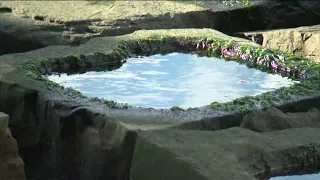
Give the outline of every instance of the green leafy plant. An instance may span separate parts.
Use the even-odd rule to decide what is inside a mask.
[[[184,109],[178,106],[174,106],[170,108],[172,112],[173,111],[184,111]]]

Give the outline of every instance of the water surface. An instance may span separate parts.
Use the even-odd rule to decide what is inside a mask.
[[[269,179],[271,180],[320,180],[320,173],[315,173],[317,174],[313,174],[297,175],[293,175],[283,176],[273,177]]]
[[[149,57],[131,58],[120,68],[116,70],[104,72],[88,72],[83,74],[69,75],[64,74],[58,75],[52,75],[47,78],[66,87],[72,87],[80,91],[86,96],[110,99],[120,102],[143,107],[166,108],[174,106],[178,106],[186,108],[191,107],[197,107],[207,105],[213,102],[227,102],[248,95],[255,95],[293,84],[292,80],[276,75],[268,74],[255,69],[250,69],[245,66],[232,61],[226,61],[222,59],[209,57],[198,57],[196,55],[177,53],[173,53],[165,55],[154,55]]]

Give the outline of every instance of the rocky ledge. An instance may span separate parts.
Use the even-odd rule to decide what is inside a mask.
[[[237,44],[246,52],[250,50],[281,54],[281,52],[265,50],[258,45],[248,40],[228,36],[218,31],[207,29],[173,29],[169,30],[144,30],[121,36],[111,37],[97,37],[79,46],[71,47],[65,45],[48,47],[24,53],[0,55],[0,91],[3,95],[0,99],[0,110],[9,114],[11,118],[9,123],[13,136],[17,140],[21,156],[24,161],[27,179],[57,179],[61,180],[74,179],[80,180],[97,179],[112,179],[116,180],[141,179],[152,176],[159,179],[175,180],[180,179],[213,179],[217,177],[244,180],[297,172],[299,169],[304,171],[316,171],[318,167],[319,129],[319,112],[314,109],[304,115],[296,112],[305,112],[312,108],[319,108],[318,64],[310,62],[309,66],[304,65],[307,59],[300,59],[292,55],[283,54],[288,60],[290,67],[295,65],[317,74],[289,88],[285,88],[255,97],[247,97],[223,104],[215,103],[204,107],[185,109],[160,109],[119,106],[114,102],[85,97],[81,93],[69,88],[64,88],[46,79],[42,75],[51,71],[80,73],[89,70],[111,69],[120,65],[123,58],[136,54],[168,53],[174,51],[195,50],[197,43],[211,44],[210,48],[219,44],[218,51],[226,45]],[[275,115],[266,115],[265,121],[260,123],[256,119],[250,120],[249,114],[275,105],[278,109]],[[199,49],[203,53],[216,52],[211,49]],[[306,121],[299,121],[299,117],[311,119]],[[298,113],[285,115],[281,112]],[[273,121],[279,123],[267,123]]]
[[[26,178],[25,179],[24,163],[19,154],[17,141],[12,137],[11,132],[8,125],[9,125],[9,117],[7,114],[0,112],[0,170],[1,168],[0,179],[3,180],[25,180]]]
[[[268,31],[246,32],[244,34],[255,42],[258,43],[264,47],[269,48],[278,49],[285,52],[307,57],[312,60],[316,61],[320,61],[320,48],[319,44],[320,40],[320,25],[315,25],[313,26],[307,26],[296,28],[285,29]]]

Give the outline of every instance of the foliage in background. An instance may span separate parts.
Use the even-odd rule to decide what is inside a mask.
[[[227,5],[233,6],[235,3],[239,3],[245,5],[246,6],[250,6],[251,4],[250,0],[222,0],[223,3]]]
[[[218,0],[221,2],[225,4],[226,5],[232,6],[232,7],[236,4],[242,4],[246,6],[250,6],[251,4],[250,0]],[[194,1],[197,2],[197,0]],[[201,0],[204,1],[206,0]]]

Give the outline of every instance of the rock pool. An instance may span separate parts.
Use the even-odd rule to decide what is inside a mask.
[[[69,75],[65,74],[56,74],[48,76],[48,79],[66,87],[71,87],[82,92],[85,96],[111,99],[118,102],[141,107],[168,108],[175,106],[179,106],[184,108],[204,106],[214,102],[227,102],[244,96],[261,94],[261,93],[274,90],[281,87],[293,84],[293,80],[276,75],[269,74],[255,69],[250,69],[245,66],[233,61],[226,61],[222,59],[210,57],[198,57],[197,55],[178,53],[172,53],[165,55],[159,54],[147,57],[130,58],[117,70],[103,72],[89,72],[82,74]]]

